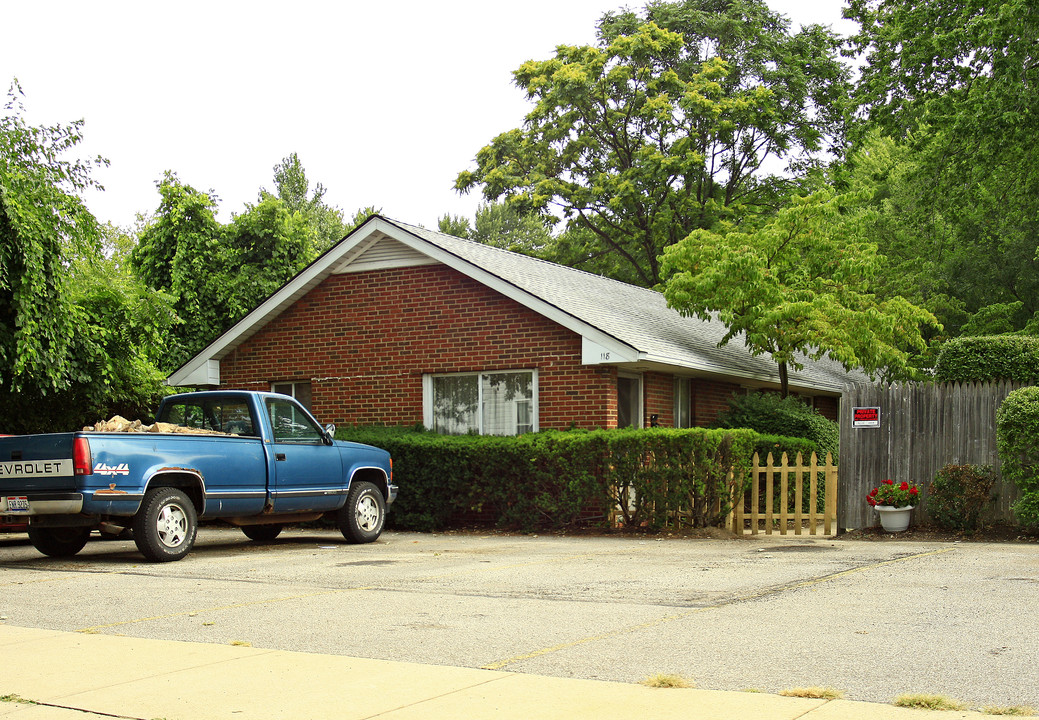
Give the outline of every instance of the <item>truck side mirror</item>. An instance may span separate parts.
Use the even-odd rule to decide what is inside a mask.
[[[326,437],[330,444],[334,440],[334,436],[336,429],[336,425],[331,423],[326,425],[324,429],[325,431]]]

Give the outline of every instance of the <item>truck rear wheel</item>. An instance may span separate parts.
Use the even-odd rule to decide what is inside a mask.
[[[69,557],[78,553],[85,545],[89,539],[90,527],[34,527],[30,525],[27,531],[31,543],[39,552],[51,557]]]
[[[149,560],[155,562],[175,561],[184,557],[192,549],[197,533],[197,515],[194,505],[183,492],[175,488],[161,487],[149,491],[145,496],[140,509],[133,519],[133,538],[140,552]]]
[[[386,514],[385,501],[382,494],[375,485],[365,480],[351,484],[345,505],[337,513],[337,524],[345,539],[354,543],[365,543],[372,542],[380,536],[385,523]]]

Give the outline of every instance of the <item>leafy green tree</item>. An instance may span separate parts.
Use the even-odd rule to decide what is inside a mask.
[[[698,230],[664,252],[663,269],[670,276],[663,291],[669,305],[686,315],[721,319],[728,331],[721,344],[739,337],[754,355],[766,353],[778,364],[783,396],[788,394],[788,368],[801,369],[798,353],[816,360],[826,354],[850,370],[857,368],[892,379],[912,374],[912,353],[925,349],[921,327],[938,324],[933,315],[900,297],[879,301],[871,292],[871,283],[881,263],[875,246],[863,239],[860,220],[847,210],[862,200],[825,190],[797,199],[757,229]]]
[[[151,287],[171,294],[176,298],[175,308],[180,321],[173,333],[171,345],[163,366],[167,371],[177,367],[275,291],[313,259],[316,253],[317,232],[302,212],[291,211],[286,202],[269,194],[224,225],[216,219],[216,198],[181,182],[174,173],[167,173],[158,185],[161,201],[156,213],[140,232],[138,244],[131,254],[131,260],[141,280]]]
[[[348,229],[341,210],[325,203],[324,198],[327,190],[321,183],[317,183],[311,193],[310,182],[297,154],[293,152],[274,167],[274,180],[275,188],[273,192],[261,189],[259,199],[261,203],[268,197],[273,196],[283,201],[289,213],[300,213],[315,234],[314,246],[317,253],[323,252],[341,239],[346,233]]]
[[[846,70],[837,57],[837,38],[818,26],[791,35],[788,21],[769,10],[763,0],[690,0],[678,3],[650,3],[644,17],[629,12],[607,15],[599,24],[599,46],[560,46],[551,60],[526,62],[513,75],[534,105],[522,128],[503,132],[477,154],[475,170],[459,173],[455,187],[464,193],[479,187],[487,200],[504,199],[522,212],[559,213],[580,234],[559,236],[580,246],[560,253],[593,261],[608,253],[616,258],[597,267],[624,266],[627,277],[650,287],[662,281],[658,258],[663,250],[696,229],[710,229],[723,220],[737,221],[775,207],[789,192],[788,181],[768,174],[763,166],[781,161],[801,166],[817,157],[829,140],[840,138]]]
[[[234,216],[231,222],[223,228],[222,237],[230,259],[225,275],[220,278],[216,297],[220,298],[221,310],[224,314],[224,329],[247,313],[275,291],[313,259],[317,250],[314,243],[321,242],[306,217],[299,213],[291,213],[285,202],[269,196],[254,206],[248,206],[244,213]]]
[[[234,265],[232,252],[222,240],[223,229],[215,215],[217,204],[214,197],[181,182],[175,174],[169,171],[157,185],[160,196],[160,204],[150,221],[140,230],[137,246],[129,257],[138,277],[151,288],[169,293],[175,297],[175,309],[180,322],[172,335],[168,354],[162,368],[170,371],[185,361],[228,325],[229,311],[226,306],[226,280]]]
[[[72,365],[73,343],[81,316],[67,288],[68,264],[74,256],[94,254],[99,244],[99,226],[80,198],[83,191],[100,186],[89,176],[92,169],[107,162],[99,157],[89,162],[65,157],[82,140],[82,120],[67,125],[31,126],[24,120],[21,87],[14,81],[0,117],[0,387],[16,392],[31,387],[44,394],[67,386],[74,371]]]
[[[863,117],[858,135],[879,131],[910,147],[915,170],[905,175],[918,199],[937,221],[933,226],[917,225],[920,231],[934,230],[943,240],[935,275],[946,295],[960,304],[963,315],[953,328],[990,305],[1022,302],[1024,318],[1039,312],[1039,165],[1035,163],[1034,139],[1039,132],[1039,95],[1034,91],[1039,78],[1039,8],[1030,0],[1003,0],[983,3],[978,0],[938,0],[922,3],[905,0],[851,0],[845,14],[860,23],[860,31],[852,39],[851,50],[864,65],[854,98]]]
[[[472,233],[472,226],[469,220],[463,216],[446,214],[438,219],[438,230],[442,233],[465,239],[471,239]]]
[[[1039,309],[1039,264],[1034,257],[1036,239],[1027,233],[999,229],[1015,219],[1008,213],[1002,219],[992,211],[970,218],[970,213],[981,213],[981,204],[958,195],[967,208],[951,203],[949,196],[967,190],[984,194],[988,190],[975,186],[946,190],[934,181],[937,155],[944,152],[942,134],[923,127],[899,142],[875,129],[861,137],[841,169],[835,173],[840,185],[849,191],[871,195],[865,230],[885,259],[883,270],[878,273],[875,291],[880,299],[899,295],[933,312],[944,327],[944,337],[1021,331]],[[943,337],[929,337],[933,344]],[[1019,231],[1027,224],[1018,221]]]
[[[71,430],[115,412],[138,414],[164,392],[153,361],[162,351],[163,339],[173,319],[169,298],[149,291],[131,275],[125,261],[126,238],[111,227],[101,228],[85,207],[79,193],[98,186],[90,177],[90,170],[105,161],[67,160],[64,155],[82,140],[82,124],[32,127],[22,119],[21,89],[13,85],[0,124],[0,415],[3,431],[19,433]]]
[[[344,234],[351,232],[365,222],[373,215],[378,214],[382,212],[381,208],[377,208],[373,206],[360,207],[344,228]]]
[[[505,249],[531,255],[540,255],[553,241],[551,233],[544,219],[535,214],[524,214],[504,202],[480,203],[475,214],[475,222],[471,225],[467,219],[462,217],[446,215],[440,218],[438,225],[440,231],[448,234]]]

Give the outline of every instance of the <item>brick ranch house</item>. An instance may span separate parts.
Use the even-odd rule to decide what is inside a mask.
[[[766,356],[753,357],[738,340],[718,348],[726,329],[719,323],[687,318],[668,308],[660,293],[504,250],[409,225],[375,215],[334,246],[168,378],[169,385],[280,391],[300,398],[322,423],[351,424],[423,425],[439,431],[509,434],[548,429],[633,427],[689,427],[710,424],[732,394],[779,386],[778,367]],[[836,421],[842,390],[853,378],[837,364],[826,359],[806,362],[804,370],[789,373],[790,389]]]

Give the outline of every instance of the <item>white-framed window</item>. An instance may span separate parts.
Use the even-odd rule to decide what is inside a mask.
[[[640,374],[618,373],[617,385],[618,397],[618,428],[625,428],[630,427],[639,428],[643,427],[643,401],[642,378]]]
[[[693,422],[691,386],[691,379],[687,377],[675,377],[673,386],[674,408],[674,426],[677,428],[691,428]]]
[[[293,397],[303,406],[309,410],[312,408],[312,389],[310,381],[297,381],[289,382],[275,382],[271,383],[271,391]]]
[[[424,422],[426,427],[445,434],[517,435],[538,430],[537,390],[537,370],[532,370],[502,371],[427,375],[423,376]]]

